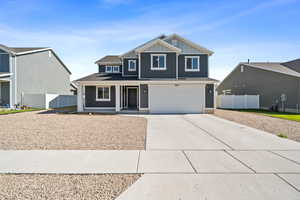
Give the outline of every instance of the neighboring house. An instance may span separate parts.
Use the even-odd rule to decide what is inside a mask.
[[[213,52],[190,41],[178,35],[174,34],[169,36],[162,35],[147,42],[121,55],[116,55],[106,56],[95,62],[99,67],[99,72],[77,80],[78,88],[78,112],[111,111],[116,112],[132,110],[154,113],[201,113],[214,110],[214,84],[218,81],[209,77],[209,57]]]
[[[71,86],[70,77],[71,73],[65,65],[51,48],[24,48],[8,47],[0,44],[0,107],[10,107],[12,108],[16,105],[22,105],[23,95],[26,94],[43,94],[47,93],[54,94],[71,94]]]
[[[257,62],[240,63],[220,84],[217,88],[218,94],[247,95],[260,95],[260,107],[263,109],[269,109],[273,106],[277,106],[280,110],[285,109],[285,111],[294,112],[298,112],[300,103],[300,59],[282,63],[272,62]]]

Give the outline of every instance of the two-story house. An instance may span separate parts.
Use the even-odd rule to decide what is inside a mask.
[[[213,52],[182,37],[176,34],[168,36],[162,35],[147,42],[121,55],[116,55],[106,56],[95,62],[99,69],[98,73],[87,76],[77,80],[78,88],[78,112],[94,112],[98,111],[107,112],[111,111],[116,112],[132,110],[153,113],[202,113],[212,111],[214,107],[214,98],[215,84],[217,80],[209,78],[209,57]]]
[[[51,48],[32,48],[8,47],[0,44],[0,107],[8,107],[13,108],[17,105],[22,105],[22,102],[24,94],[43,94],[47,93],[52,94],[71,94],[70,78],[71,72]]]

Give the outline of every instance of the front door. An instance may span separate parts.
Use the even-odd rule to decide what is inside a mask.
[[[134,109],[137,108],[137,88],[128,88],[128,108]]]

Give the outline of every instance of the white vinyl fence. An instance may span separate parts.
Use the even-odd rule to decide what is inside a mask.
[[[24,105],[35,108],[47,109],[52,108],[58,108],[72,106],[76,106],[77,104],[77,96],[75,95],[67,95],[49,94],[24,94],[22,98],[22,105]]]
[[[231,109],[258,109],[260,108],[259,101],[259,95],[219,95],[217,98],[217,106],[218,108]]]

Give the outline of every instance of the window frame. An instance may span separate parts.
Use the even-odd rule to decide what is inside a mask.
[[[151,70],[156,70],[160,71],[165,70],[167,69],[167,65],[166,61],[167,57],[166,54],[151,54]],[[162,68],[159,67],[159,60],[158,63],[158,67],[154,67],[153,64],[153,57],[156,56],[158,57],[158,60],[160,56],[163,56],[164,58],[164,67]]]
[[[96,86],[96,101],[111,101],[111,86]],[[108,90],[109,98],[98,98],[98,92],[99,88],[102,88],[104,94],[104,88],[108,88]]]
[[[200,56],[185,56],[185,72],[199,72],[200,70]],[[191,68],[193,69],[188,69],[187,66],[187,59],[189,59],[189,58],[193,60],[195,58],[197,58],[198,62],[197,68],[195,69]],[[193,62],[190,63],[193,65]]]
[[[132,72],[135,71],[136,71],[136,60],[131,60],[133,59],[129,60],[128,61],[128,71]],[[131,69],[130,67],[130,63],[133,62],[134,64],[134,69]]]
[[[120,73],[120,66],[116,65],[106,65],[105,68],[105,73]],[[118,67],[118,71],[114,71],[115,66],[116,67]],[[107,68],[109,68],[110,66],[111,70],[107,70]]]

